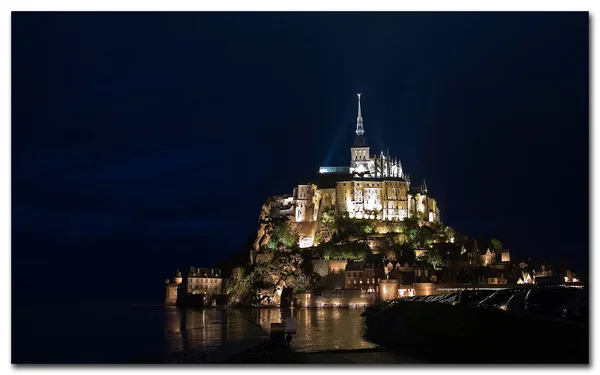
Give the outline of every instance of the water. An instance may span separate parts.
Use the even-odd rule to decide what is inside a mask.
[[[296,350],[305,352],[325,350],[371,348],[376,346],[363,338],[363,318],[359,314],[364,310],[332,309],[281,310],[277,309],[180,309],[158,305],[112,305],[82,304],[27,307],[12,307],[12,363],[107,363],[162,356],[166,354],[198,349],[213,353],[224,349],[225,345],[261,340],[268,337],[271,322],[281,322],[283,316],[297,317],[298,327],[291,344]]]
[[[376,347],[376,345],[363,339],[364,327],[364,317],[359,316],[365,309],[291,309],[287,310],[271,309],[251,309],[247,314],[251,320],[258,322],[264,330],[269,332],[271,322],[280,322],[282,317],[290,316],[297,318],[297,331],[292,340],[291,345],[296,351],[305,352],[344,349],[363,349]]]

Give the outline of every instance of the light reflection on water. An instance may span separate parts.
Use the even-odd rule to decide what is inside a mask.
[[[297,317],[297,332],[293,337],[291,345],[298,351],[319,351],[323,350],[372,348],[377,346],[363,339],[364,321],[360,315],[363,310],[339,309],[209,309],[198,310],[189,309],[166,308],[165,321],[165,334],[169,353],[185,350],[196,349],[212,350],[227,342],[238,341],[251,338],[267,338],[271,323],[281,322],[284,317]]]
[[[281,322],[283,316],[296,316],[298,321],[297,333],[290,344],[299,351],[366,348],[375,346],[362,339],[363,319],[359,314],[364,310],[332,309],[221,309],[217,308],[201,309],[179,309],[162,305],[106,304],[92,303],[58,304],[42,306],[37,304],[12,306],[11,317],[11,359],[13,363],[111,363],[136,359],[161,357],[166,354],[188,350],[201,350],[218,351],[223,344],[234,343],[234,347],[244,347],[250,341],[258,341],[267,338],[271,322]]]

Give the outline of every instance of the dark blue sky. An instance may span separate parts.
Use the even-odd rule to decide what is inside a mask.
[[[210,266],[239,248],[256,229],[258,213],[267,196],[291,193],[293,186],[312,178],[320,165],[347,165],[355,126],[357,92],[362,92],[365,135],[375,153],[387,148],[400,159],[414,183],[426,178],[429,190],[438,199],[444,222],[472,236],[498,236],[516,257],[564,258],[582,273],[587,273],[589,246],[589,15],[585,13],[12,13],[12,253],[13,295],[18,298],[34,290],[39,297],[52,296],[67,285],[69,290],[103,298],[113,293],[139,299],[162,298],[162,281],[179,267]]]

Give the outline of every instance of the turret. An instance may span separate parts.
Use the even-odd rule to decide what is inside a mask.
[[[181,273],[178,269],[177,271],[174,280],[174,282],[178,285],[180,285],[182,282],[183,281]]]

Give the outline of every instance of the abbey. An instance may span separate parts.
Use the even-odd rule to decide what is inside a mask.
[[[315,181],[295,187],[292,194],[288,195],[270,197],[264,206],[261,215],[261,222],[284,216],[294,223],[316,222],[324,212],[333,212],[335,217],[346,215],[351,218],[400,221],[407,217],[416,217],[426,222],[436,222],[440,220],[440,212],[436,200],[429,195],[425,181],[420,185],[412,185],[409,175],[405,172],[399,159],[390,156],[389,152],[377,154],[372,153],[366,139],[360,102],[361,94],[357,94],[358,98],[358,112],[354,142],[351,148],[349,165],[345,167],[320,167]],[[300,247],[312,247],[311,235],[300,238]],[[256,251],[263,245],[260,237],[261,229],[259,229],[259,237],[255,246]]]

